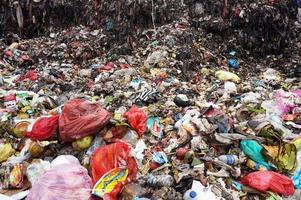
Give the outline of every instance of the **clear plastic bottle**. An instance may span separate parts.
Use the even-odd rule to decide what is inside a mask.
[[[148,177],[147,181],[148,185],[153,186],[157,186],[161,187],[164,186],[169,187],[173,186],[174,182],[174,180],[172,176],[170,175],[157,175],[149,174]]]
[[[239,160],[237,156],[235,155],[222,155],[218,157],[218,161],[219,160],[229,165],[235,165],[239,163]]]

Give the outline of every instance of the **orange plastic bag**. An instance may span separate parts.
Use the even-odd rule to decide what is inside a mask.
[[[33,140],[45,140],[49,139],[54,136],[57,132],[58,126],[59,115],[55,115],[55,116],[46,117],[42,117],[36,120],[33,124],[29,126],[27,131],[25,135],[25,137],[29,138]]]
[[[254,172],[247,175],[243,178],[242,183],[258,190],[262,192],[270,191],[286,196],[286,197],[294,194],[294,187],[293,183],[291,179],[281,174],[271,171],[256,171],[258,172]]]
[[[135,106],[132,106],[125,114],[124,112],[124,117],[126,117],[129,123],[133,129],[137,132],[139,136],[141,136],[145,133],[146,129],[146,126],[147,116],[144,110],[144,109],[139,108]]]
[[[104,200],[118,200],[118,195],[124,185],[130,182],[135,178],[138,168],[135,159],[129,155],[130,153],[130,147],[126,144],[122,142],[119,142],[111,144],[99,148],[95,150],[96,151],[92,154],[91,163],[91,167],[93,183],[95,184],[102,176],[111,170],[115,168],[128,168],[128,176],[126,181],[117,185],[113,191],[109,194],[105,196]]]
[[[59,119],[59,130],[62,141],[69,142],[82,138],[86,136],[95,134],[99,132],[109,121],[111,114],[103,108],[98,104],[94,104],[82,99],[72,99],[65,104],[62,111],[61,115]]]

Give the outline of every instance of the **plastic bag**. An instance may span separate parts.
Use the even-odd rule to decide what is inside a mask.
[[[138,107],[134,106],[133,106],[125,113],[124,114],[124,115],[127,119],[133,129],[137,132],[139,136],[141,136],[145,133],[146,129],[146,126],[147,116],[144,110],[145,109],[139,109]]]
[[[267,100],[262,102],[261,107],[266,110],[266,120],[272,124],[275,130],[283,132],[282,133],[282,137],[285,138],[292,138],[295,136],[293,135],[291,130],[287,128],[282,125],[281,112],[277,107],[276,102],[271,100]]]
[[[7,162],[4,163],[5,166],[14,165],[19,164],[28,159],[31,157],[30,152],[29,153],[30,146],[32,142],[30,139],[27,139],[24,146],[20,152],[17,156],[12,156],[8,158]]]
[[[128,175],[127,180],[123,183],[118,184],[112,192],[106,195],[104,199],[118,199],[118,195],[123,185],[129,182],[135,178],[138,168],[135,159],[129,155],[130,153],[130,148],[126,143],[118,142],[113,144],[107,145],[99,148],[92,154],[91,163],[92,176],[94,184],[104,175],[108,172],[113,169],[118,168],[128,169]]]
[[[222,81],[228,81],[239,82],[240,80],[240,78],[235,74],[227,71],[221,70],[217,70],[219,71],[216,71],[215,75],[217,78],[218,79]]]
[[[274,100],[276,105],[276,109],[282,114],[280,115],[286,114],[290,112],[295,108],[299,106],[298,105],[297,102],[301,100],[301,97],[300,90],[290,91],[292,92],[286,92],[282,90],[278,90],[275,94],[274,96]]]
[[[161,151],[162,152],[154,152],[152,155],[153,160],[157,163],[159,164],[163,164],[168,163],[168,159],[165,153]]]
[[[52,167],[47,171],[35,182],[30,190],[26,200],[80,200],[86,200],[91,199],[91,194],[92,182],[90,178],[86,169],[80,165],[79,161],[75,157],[71,156],[60,156],[51,163]],[[70,160],[69,157],[74,157]]]
[[[55,135],[57,131],[58,127],[59,114],[54,116],[41,117],[35,121],[29,126],[27,131],[25,135],[25,137],[29,138],[33,140],[45,140],[49,139]]]
[[[15,153],[15,150],[13,149],[11,144],[9,143],[5,143],[7,144],[0,144],[0,162],[6,161],[7,159]]]
[[[301,138],[297,138],[291,142],[296,146],[297,150],[297,151],[301,151]]]
[[[263,147],[259,145],[256,141],[252,140],[242,140],[240,144],[241,148],[245,154],[246,155],[250,158],[255,162],[267,168],[268,169],[270,169],[270,167],[269,163],[267,163],[261,152],[263,148]]]
[[[267,159],[277,166],[278,171],[283,172],[292,172],[296,169],[297,163],[297,150],[294,144],[291,144],[287,143],[280,146],[264,146],[264,148],[263,152]]]
[[[155,51],[149,55],[147,59],[145,60],[144,65],[145,67],[149,68],[161,62],[164,62],[166,59],[168,55],[168,52],[166,51],[160,50],[156,50],[158,51]]]
[[[225,81],[224,88],[225,92],[229,94],[236,94],[237,92],[237,88],[235,84],[235,83],[227,81],[226,83]]]
[[[293,176],[291,177],[295,186],[295,188],[300,189],[301,189],[301,154],[300,150],[297,154],[297,167],[294,173],[293,172]]]
[[[108,112],[98,104],[94,104],[84,100],[80,99],[72,99],[65,104],[63,108],[62,113],[59,119],[59,130],[61,139],[66,142],[71,142],[77,139],[79,139],[89,135],[97,134],[109,121],[111,114]]]
[[[300,189],[301,189],[301,170],[297,170],[293,176],[292,177],[292,178],[295,188]]]
[[[38,73],[34,70],[30,70],[24,75],[20,76],[16,79],[13,81],[16,83],[18,83],[24,80],[28,80],[28,79],[32,81],[36,81],[38,78]]]
[[[37,162],[32,163],[27,167],[26,171],[26,175],[29,181],[32,185],[46,172],[46,170],[50,169],[50,163],[47,161],[40,160]]]
[[[262,192],[265,192],[269,190],[278,194],[286,196],[290,196],[290,195],[294,194],[294,187],[293,183],[291,179],[285,176],[272,171],[257,171],[259,172],[254,172],[247,175],[243,178],[242,183],[258,190]]]

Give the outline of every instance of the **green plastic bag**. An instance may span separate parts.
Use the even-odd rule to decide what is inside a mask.
[[[243,140],[242,142],[241,140],[240,146],[243,151],[245,155],[255,162],[266,167],[268,169],[272,168],[271,167],[266,161],[264,157],[263,156],[261,150],[262,152],[263,147],[256,142],[257,141],[251,140]]]

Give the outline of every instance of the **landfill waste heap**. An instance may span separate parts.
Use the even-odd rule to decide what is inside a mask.
[[[20,0],[0,2],[0,199],[7,200],[98,200],[278,200],[301,200],[301,2],[297,0],[290,1],[262,0],[231,1],[195,0],[163,0],[115,1]]]

